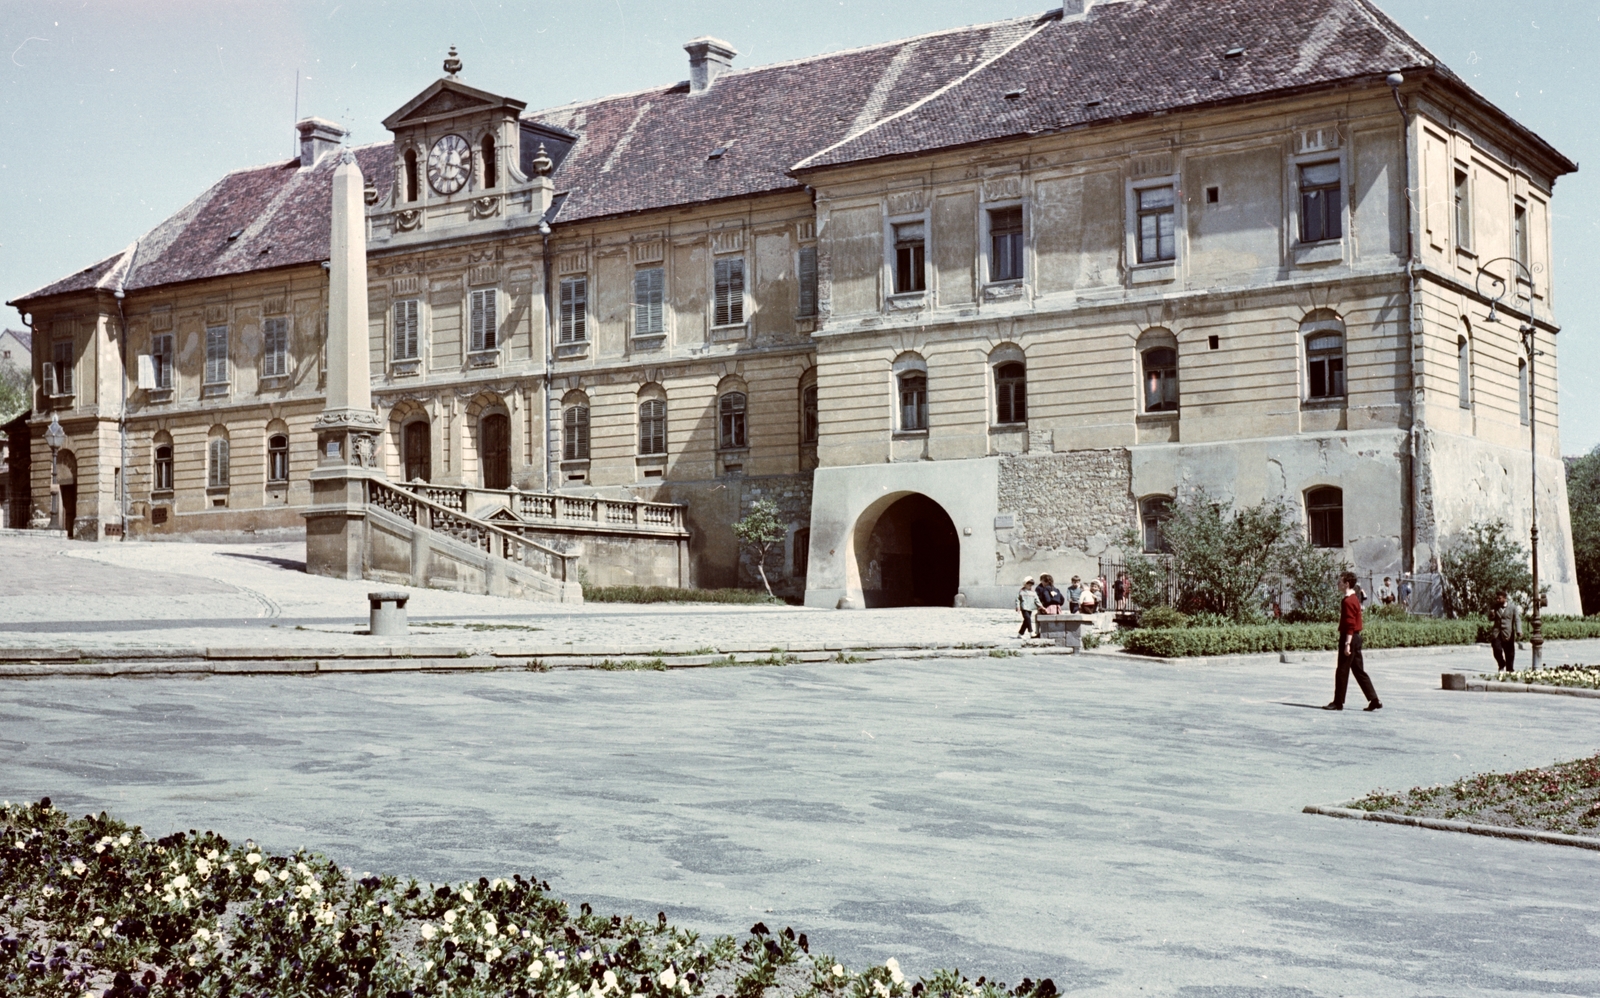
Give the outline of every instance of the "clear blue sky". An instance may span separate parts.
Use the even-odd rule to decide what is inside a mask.
[[[380,120],[437,76],[446,46],[457,44],[465,63],[464,81],[525,100],[534,108],[673,82],[688,76],[682,42],[705,33],[727,39],[740,50],[736,65],[755,65],[1046,9],[1046,0],[679,0],[669,3],[628,0],[389,2],[295,0],[261,3],[0,0],[0,46],[4,51],[3,129],[0,133],[0,300],[7,300],[82,268],[125,246],[232,170],[294,155],[295,74],[301,72],[299,111],[345,122],[358,143],[385,139]],[[1381,6],[1483,94],[1589,169],[1559,181],[1555,200],[1556,308],[1560,321],[1562,450],[1574,455],[1600,444],[1600,253],[1582,248],[1600,243],[1600,10],[1594,0],[1380,0]],[[8,308],[0,321],[15,328],[21,320]]]

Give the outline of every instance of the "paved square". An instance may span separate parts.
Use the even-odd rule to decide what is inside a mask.
[[[1331,668],[1305,665],[1200,669],[1045,657],[627,673],[582,672],[120,680],[51,679],[0,684],[0,796],[50,796],[74,811],[108,808],[156,833],[201,826],[282,849],[308,845],[352,866],[443,878],[534,872],[571,900],[648,916],[659,909],[705,931],[739,931],[758,919],[809,931],[814,946],[860,964],[896,955],[912,974],[947,965],[1007,980],[1050,975],[1064,991],[1093,995],[1591,995],[1600,993],[1600,855],[1583,850],[1300,815],[1301,805],[1572,757],[1600,748],[1600,704],[1559,698],[1438,692],[1438,664],[1422,657],[1372,668],[1388,709],[1376,714],[1306,709],[1327,699]]]

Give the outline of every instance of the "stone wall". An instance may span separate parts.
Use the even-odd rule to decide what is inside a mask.
[[[1000,457],[996,527],[996,585],[1020,582],[1021,576],[1050,572],[1060,581],[1077,574],[1087,578],[1097,574],[1099,557],[1117,544],[1124,532],[1136,524],[1136,502],[1131,490],[1131,460],[1127,449],[1116,448]]]

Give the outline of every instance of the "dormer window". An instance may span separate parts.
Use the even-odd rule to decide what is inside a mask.
[[[484,136],[481,144],[483,177],[482,184],[483,188],[493,188],[497,186],[497,176],[498,168],[496,143],[493,133]]]

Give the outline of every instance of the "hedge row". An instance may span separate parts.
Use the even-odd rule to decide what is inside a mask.
[[[1583,618],[1563,616],[1542,617],[1541,625],[1542,635],[1548,640],[1563,640],[1600,638],[1600,615]],[[1523,624],[1524,638],[1528,636],[1530,629],[1528,621],[1524,620]]]
[[[1286,651],[1334,651],[1338,645],[1337,625],[1329,623],[1318,624],[1262,625],[1161,629],[1137,629],[1124,634],[1122,643],[1126,652],[1159,657],[1191,657]],[[1366,649],[1471,644],[1477,640],[1482,622],[1476,619],[1442,620],[1429,618],[1406,622],[1372,621],[1363,630],[1363,644]]]
[[[584,584],[583,593],[586,602],[614,603],[709,603],[732,604],[770,604],[783,605],[782,601],[769,596],[764,590],[748,589],[704,589],[651,586],[593,586]]]

